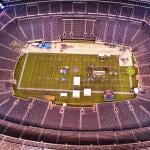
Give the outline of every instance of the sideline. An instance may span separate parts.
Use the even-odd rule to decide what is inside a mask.
[[[27,52],[25,59],[21,73],[20,77],[17,87],[18,90],[20,87],[20,86],[22,79],[24,71],[26,64],[28,56],[28,54]]]

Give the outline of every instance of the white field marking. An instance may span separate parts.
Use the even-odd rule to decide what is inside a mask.
[[[43,64],[43,62],[40,62],[40,66],[38,68],[40,68],[41,69],[41,65],[43,69],[42,69],[42,71],[39,72],[39,74],[38,74],[38,79],[44,79],[44,80],[46,79],[45,75],[44,75],[44,70],[45,70],[44,68],[45,68],[46,65],[46,61],[45,61],[45,65]],[[43,55],[41,55],[41,58],[39,58],[43,60],[44,57],[42,57]],[[41,61],[40,59],[39,61]],[[46,59],[45,59],[46,60]],[[44,66],[44,67],[43,67]]]
[[[65,61],[66,65],[70,67],[68,73],[67,71],[68,75],[70,71],[70,76],[68,76],[68,80],[72,78],[70,77],[74,74],[71,73],[72,69],[71,71],[72,67],[71,69],[70,65],[67,64],[70,64],[67,62],[70,62],[71,65],[71,63],[73,60],[72,59],[72,55],[71,57],[71,62],[69,58],[70,57],[64,57],[63,61]],[[67,84],[66,87],[70,88],[71,84],[70,85],[71,82]],[[68,59],[67,60],[67,58],[68,58]]]
[[[75,49],[73,48],[69,49],[69,52],[76,51],[76,46],[79,50],[80,45],[81,45],[81,46],[83,49],[82,54],[83,52],[87,52],[87,48],[90,50],[95,47],[96,49],[100,49],[98,48],[102,49],[102,48],[106,49],[107,52],[108,50],[107,51],[108,47],[106,47],[101,44],[94,44],[93,48],[92,46],[91,48],[91,44],[89,45],[88,43],[87,46],[85,44],[78,44],[78,46],[76,42],[75,45]],[[116,48],[112,50],[115,51],[115,55],[118,55],[118,48]],[[58,50],[60,44],[58,43],[56,43],[57,47]],[[110,66],[111,64],[110,63],[112,62],[110,62],[108,67],[113,67],[115,66]],[[97,51],[92,53],[95,55],[97,54]],[[81,54],[81,50],[77,52],[76,54],[78,54],[78,52],[80,52]],[[26,49],[31,48],[32,49],[31,45],[30,47],[29,47]],[[70,43],[71,45],[74,43]],[[86,51],[84,51],[85,49],[86,47]],[[57,53],[56,50],[55,52]],[[122,80],[124,79],[119,79]],[[54,49],[53,47],[52,49]],[[107,78],[106,80],[108,80]],[[112,80],[114,80],[113,78]],[[60,54],[60,51],[59,52]]]
[[[105,81],[113,80],[116,81],[125,81],[125,79],[111,78],[113,79],[105,79]]]
[[[57,54],[55,54],[55,57],[53,65],[54,69],[53,68],[52,79],[54,76],[55,70],[56,60]]]
[[[17,89],[24,90],[28,90],[41,91],[50,91],[63,92],[61,91],[66,92],[72,92],[73,90],[59,89],[53,89],[39,88],[26,88],[20,87]],[[134,93],[126,92],[114,92],[114,94],[120,94],[125,95],[123,94],[127,95],[126,94],[130,95],[134,95]],[[103,93],[103,91],[92,91],[92,93]],[[83,92],[83,90],[80,90],[80,92]]]
[[[64,56],[66,55],[63,55],[62,60],[63,64],[62,62],[63,66],[67,61],[67,57]],[[68,79],[69,79],[69,78],[68,77]],[[59,85],[60,87],[60,84]],[[69,85],[69,84],[68,83],[68,85]]]
[[[112,78],[110,82],[111,85],[110,86],[112,90],[112,81],[113,83]],[[116,62],[115,57],[113,57],[112,60],[114,60],[114,64]],[[110,61],[108,61],[110,67],[111,64]]]
[[[63,60],[64,55],[63,54],[61,60],[58,56],[58,60],[59,60],[63,63],[60,65],[64,65],[64,60],[63,62],[64,58]],[[62,87],[61,86],[61,82],[58,84],[58,88]],[[53,72],[54,74],[54,71]],[[56,77],[57,77],[57,76],[56,75]],[[59,76],[58,75],[58,77],[59,77]]]
[[[133,77],[129,75],[129,79],[130,87],[131,89],[133,87],[132,78]]]
[[[44,66],[44,76],[45,78],[49,78],[50,74],[49,62],[50,63],[51,62],[49,58],[50,57],[52,57],[48,55],[47,61],[45,65]],[[49,82],[48,81],[45,85],[48,87]]]
[[[46,74],[48,61],[47,56],[45,59],[45,63],[41,62],[43,63],[41,63],[43,67],[42,74],[42,75],[45,79],[47,77]],[[43,60],[44,60],[44,59],[43,58]]]
[[[28,87],[30,87],[30,81],[31,81],[34,70],[36,64],[35,64],[37,57],[35,57],[34,60],[32,68],[30,71],[29,77],[30,77],[28,81]]]
[[[72,66],[73,62],[73,55],[71,55],[70,68],[69,67],[70,71],[70,74],[68,79],[71,79],[71,77],[73,73],[72,74],[73,68],[73,64]],[[70,88],[70,84],[68,84],[68,88]],[[68,60],[69,60],[69,59],[68,58]]]
[[[20,86],[22,79],[24,71],[26,64],[28,56],[28,54],[27,52],[25,59],[21,73],[20,77],[17,88],[18,88],[19,90]]]
[[[50,61],[48,60],[48,63],[50,63],[50,65],[48,64],[48,66],[50,66],[50,69],[49,69],[50,71],[49,71],[50,72],[49,75],[52,80],[54,80],[53,76],[54,76],[55,70],[54,68],[53,69],[51,67],[53,65],[55,67],[54,63],[53,62],[55,60],[55,58],[51,58],[51,54],[49,59],[50,59]],[[56,54],[52,55],[53,56],[55,55],[56,58]],[[50,85],[47,83],[48,85]],[[50,69],[51,69],[51,70]]]
[[[119,75],[119,80],[121,89],[121,93],[123,90],[122,91],[123,86],[128,86],[126,85],[121,84],[121,80]],[[119,69],[119,73],[120,74],[120,68]],[[116,84],[116,86],[117,86],[117,85]]]
[[[103,83],[105,84],[100,83],[101,86],[109,86],[111,85],[110,84],[107,84]],[[113,86],[120,87],[120,85],[116,84],[117,85],[114,84],[112,85],[110,86],[115,87]],[[97,84],[91,84],[89,83],[90,86],[96,86]],[[123,86],[122,84],[122,87],[129,87],[129,86],[124,84]],[[100,85],[98,85],[98,86],[99,86]]]
[[[121,72],[119,67],[119,74],[118,72],[119,76],[119,80],[118,78],[119,82],[120,86],[119,84],[120,88],[120,89],[122,93],[122,88],[123,84],[122,86],[121,82],[122,78],[121,80],[120,75]],[[117,62],[117,59],[114,60],[116,64],[117,64],[116,60]],[[116,84],[115,86],[117,86]],[[125,84],[125,86],[126,86],[126,85]]]
[[[53,78],[43,78],[42,76],[38,78],[41,78],[39,79],[49,80],[53,80]],[[108,84],[103,84],[103,83],[100,85],[111,86]],[[121,86],[119,85],[113,85],[115,84],[111,85],[112,87],[117,86]],[[126,84],[122,85],[124,87],[128,87],[128,85],[124,85]],[[111,80],[116,80],[117,81],[119,79],[113,79]],[[90,85],[96,85],[91,83],[90,83]],[[107,79],[105,80],[109,80],[111,79]],[[121,78],[120,80],[122,80]],[[100,87],[96,87],[98,88]],[[36,66],[36,68],[37,68],[37,67]],[[45,69],[44,68],[44,70],[45,70]],[[48,81],[47,82],[48,84]],[[61,87],[60,86],[60,88],[61,88]],[[59,88],[58,87],[58,89],[59,89]],[[98,90],[99,89],[97,89],[97,90]]]
[[[40,60],[38,61],[37,62],[35,66],[35,70],[34,73],[36,74],[39,67],[39,64]],[[35,79],[34,83],[35,85],[36,79],[36,78],[33,79]],[[32,70],[33,70],[33,69],[32,68]]]

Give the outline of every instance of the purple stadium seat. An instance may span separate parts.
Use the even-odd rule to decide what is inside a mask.
[[[50,12],[49,7],[49,3],[47,2],[40,2],[39,4],[38,2],[39,10],[39,14],[46,14]]]

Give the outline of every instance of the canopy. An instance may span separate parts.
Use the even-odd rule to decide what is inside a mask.
[[[84,88],[84,96],[91,96],[91,89],[89,88]]]
[[[73,98],[80,98],[80,90],[73,90]]]
[[[80,77],[74,77],[73,80],[73,85],[76,86],[80,86]]]

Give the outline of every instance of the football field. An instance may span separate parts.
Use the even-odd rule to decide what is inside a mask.
[[[77,88],[81,90],[84,88],[90,88],[94,91],[96,92],[101,91],[108,89],[110,89],[116,92],[129,92],[130,88],[130,84],[129,76],[126,72],[126,67],[119,67],[118,57],[116,56],[107,57],[101,60],[95,55],[72,54],[39,54],[31,53],[26,56],[27,57],[22,72],[23,75],[20,79],[20,84],[19,88],[25,88],[23,89],[33,88],[34,90],[39,89],[50,89],[54,91],[74,90],[73,81],[73,77],[78,76],[82,77],[81,78],[81,83],[80,87]],[[90,65],[95,65],[96,68],[101,71],[105,71],[105,76],[98,77],[93,81],[88,81],[88,69]],[[68,67],[67,72],[68,73],[64,74],[60,73],[60,70],[67,66]],[[117,75],[111,75],[109,74],[113,71],[117,72]],[[65,78],[65,81],[62,81],[62,78]],[[107,71],[104,70],[107,68]]]
[[[56,102],[60,103],[64,102],[71,103],[93,103],[103,101],[103,91],[107,89],[113,90],[116,94],[117,100],[123,100],[127,98],[132,98],[135,96],[130,93],[130,89],[131,85],[133,86],[137,86],[137,82],[134,75],[131,79],[126,72],[126,67],[120,67],[118,57],[114,55],[109,57],[105,57],[104,59],[99,59],[97,55],[73,54],[49,53],[27,53],[29,54],[24,54],[23,59],[19,61],[16,69],[17,77],[18,85],[17,83],[16,93],[20,93],[17,95],[24,97],[24,95],[31,97],[35,97],[42,98],[45,94],[56,95]],[[89,68],[93,64],[97,70],[101,71],[105,71],[105,76],[96,77],[94,81],[88,80]],[[92,97],[87,97],[83,96],[83,88],[92,88]],[[81,95],[80,99],[72,98],[72,92],[75,88],[81,91]],[[81,84],[77,87],[73,86],[73,77],[78,76],[81,78]],[[64,92],[68,92],[68,98],[62,98],[59,96],[60,92]],[[67,66],[67,72],[64,74],[61,73],[61,70]],[[113,75],[110,73],[114,71],[117,72],[117,75]],[[19,72],[20,69],[20,74]]]
[[[130,77],[125,70],[129,67],[127,66],[132,66],[135,62],[129,49],[126,47],[124,51],[120,46],[115,47],[111,47],[102,43],[93,43],[85,41],[84,42],[74,41],[65,41],[67,42],[54,43],[50,43],[52,44],[50,49],[43,49],[33,46],[30,44],[23,50],[23,54],[20,58],[17,64],[15,72],[16,85],[14,87],[14,91],[17,96],[24,98],[28,98],[33,97],[42,99],[46,99],[45,95],[55,97],[54,103],[59,104],[66,103],[72,105],[81,105],[87,106],[96,103],[104,102],[104,98],[103,94],[104,90],[112,90],[114,93],[114,100],[117,101],[129,99],[133,99],[136,95],[134,93],[130,93],[130,87],[137,87],[138,82],[136,81],[137,69],[135,68],[136,73]],[[84,88],[90,88],[92,92],[90,96],[84,96]],[[76,86],[74,84],[74,77],[80,77],[80,85]],[[77,99],[73,95],[74,90],[80,91],[80,95]],[[127,63],[123,64],[121,58],[124,59],[124,58],[128,59]],[[65,98],[60,96],[64,92],[68,94]]]

